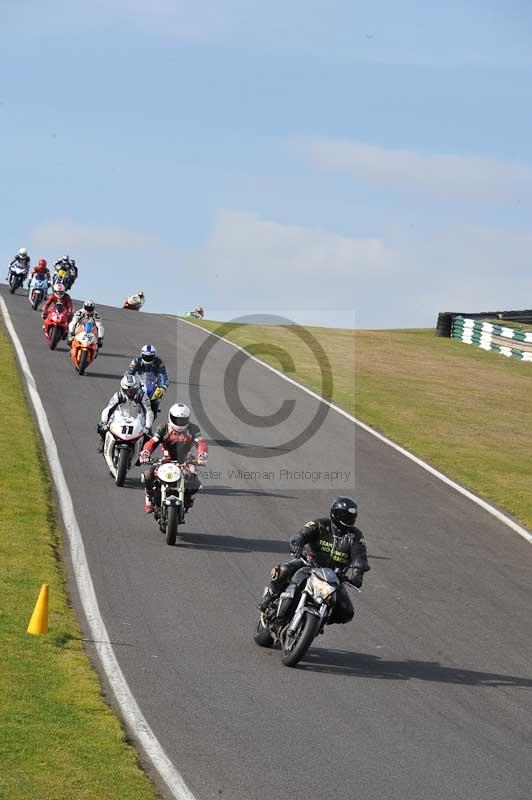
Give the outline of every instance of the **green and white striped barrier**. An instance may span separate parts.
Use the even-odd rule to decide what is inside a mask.
[[[532,331],[517,330],[509,327],[480,320],[458,316],[453,319],[451,337],[473,345],[485,350],[500,353],[504,356],[532,362]]]

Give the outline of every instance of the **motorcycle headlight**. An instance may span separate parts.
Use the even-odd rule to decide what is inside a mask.
[[[336,587],[321,579],[314,574],[312,574],[308,580],[306,589],[311,592],[317,601],[321,603],[326,601],[336,590]]]

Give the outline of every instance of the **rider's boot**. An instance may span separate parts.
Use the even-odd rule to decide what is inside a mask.
[[[151,495],[149,495],[146,491],[145,496],[144,512],[147,514],[153,513],[154,508],[153,507],[153,499]]]
[[[258,609],[264,612],[266,611],[274,599],[275,599],[279,596],[272,591],[271,587],[265,587],[262,599],[258,605]]]

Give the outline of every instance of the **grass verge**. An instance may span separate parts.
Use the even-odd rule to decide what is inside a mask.
[[[4,446],[0,463],[0,598],[0,643],[1,661],[0,698],[0,797],[13,800],[73,798],[85,800],[155,800],[158,796],[149,780],[139,767],[134,749],[127,744],[123,728],[102,697],[97,676],[84,652],[81,634],[67,599],[61,540],[48,470],[33,418],[23,393],[14,355],[3,330],[0,326],[0,392],[3,399],[3,412],[0,416],[0,439]],[[29,636],[25,631],[41,585],[46,582],[50,588],[49,634],[45,636]]]
[[[504,358],[495,353],[486,352],[456,340],[435,337],[433,330],[350,330],[312,327],[308,329],[323,347],[334,377],[333,401],[382,433],[513,515],[528,528],[532,528],[532,493],[530,489],[530,464],[532,417],[532,364]],[[253,352],[257,345],[276,345],[290,354],[297,368],[289,376],[321,393],[320,365],[289,326],[243,325],[226,334],[226,338]],[[221,323],[202,320],[201,327],[220,333]],[[282,371],[282,365],[273,355],[261,354],[261,358]]]

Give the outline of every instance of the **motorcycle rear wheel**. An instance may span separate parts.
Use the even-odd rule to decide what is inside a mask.
[[[268,630],[263,624],[260,617],[253,637],[256,644],[261,647],[272,647],[274,642],[273,638]]]
[[[167,510],[166,531],[166,543],[171,546],[175,546],[178,528],[178,508],[175,506],[169,506]]]
[[[300,628],[294,645],[288,651],[286,648],[286,636],[282,642],[282,663],[288,667],[295,667],[307,651],[318,632],[321,623],[320,619],[312,614],[307,613]]]
[[[55,350],[58,344],[62,337],[62,332],[60,326],[53,326],[51,335],[50,336],[50,349]]]
[[[127,473],[129,462],[129,454],[127,448],[124,447],[120,449],[116,469],[116,475],[115,482],[117,487],[121,487],[124,485]]]

